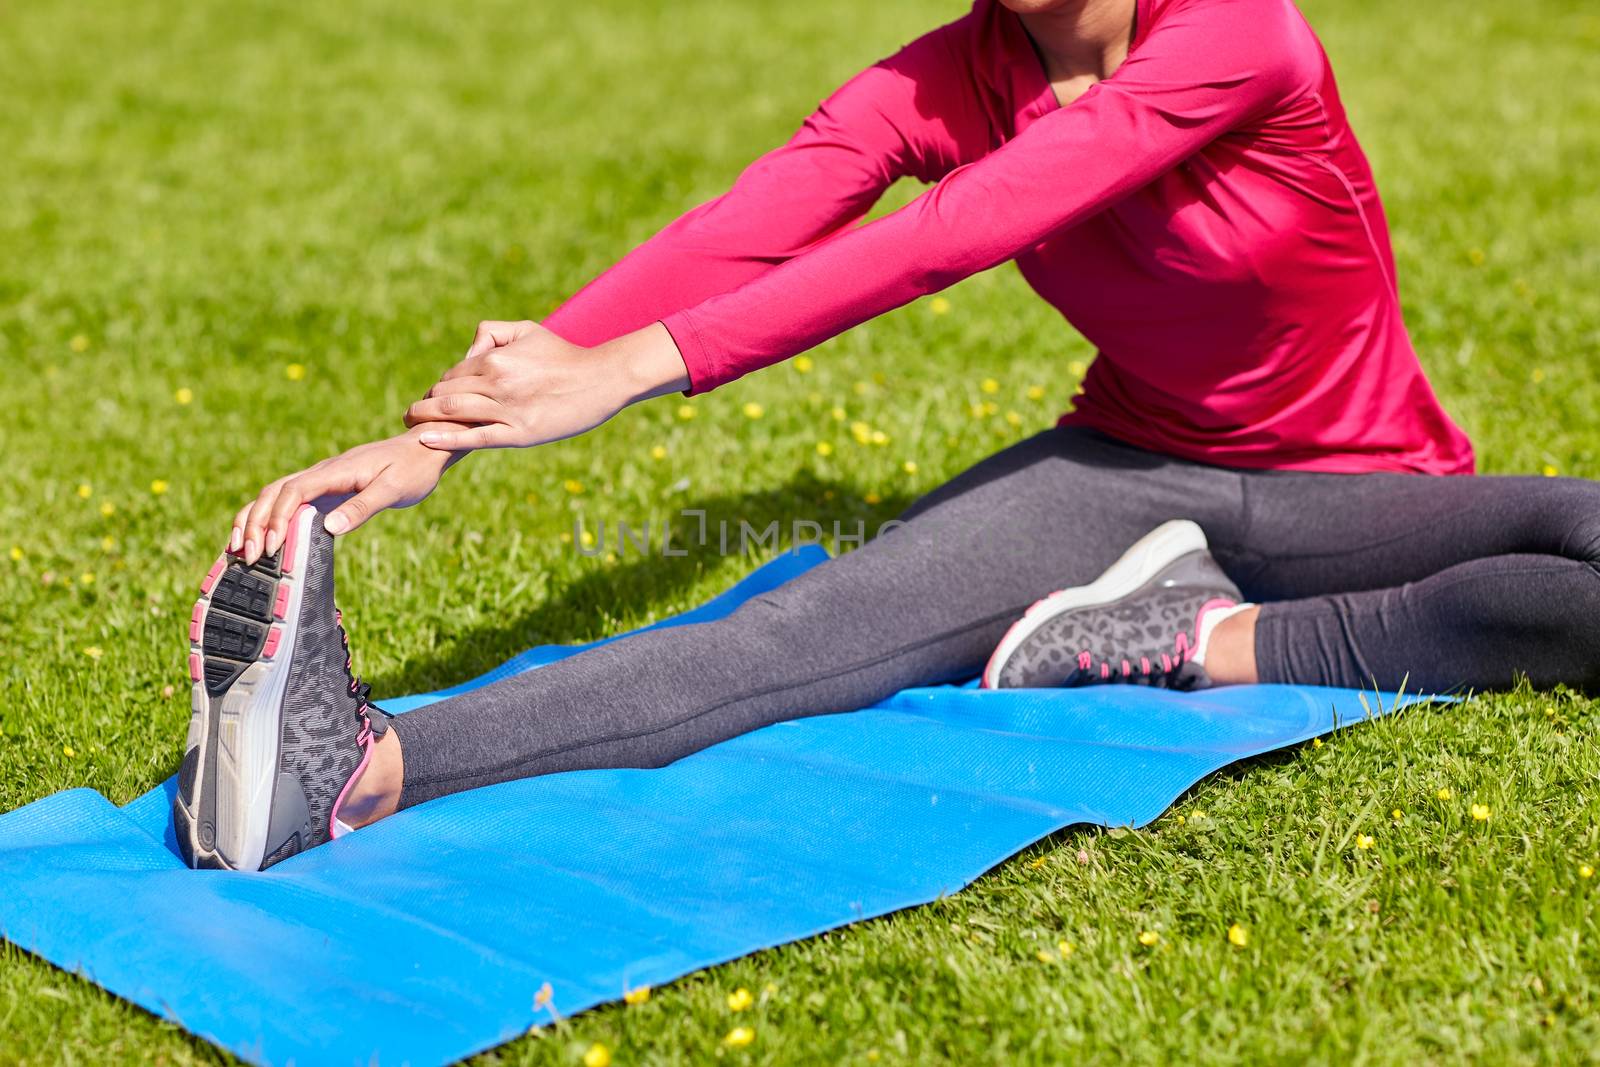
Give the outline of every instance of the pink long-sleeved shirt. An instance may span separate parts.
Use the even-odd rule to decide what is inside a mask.
[[[797,354],[870,318],[1011,259],[1034,289],[1099,349],[1068,423],[1087,425],[1144,448],[1221,465],[1327,471],[1471,472],[1471,443],[1442,410],[1421,368],[1402,321],[1387,226],[1368,164],[1348,125],[1325,52],[1291,0],[1137,0],[1137,29],[1127,59],[1114,74],[1062,108],[1019,18],[992,0],[977,0],[972,11],[859,74],[826,100],[788,143],[751,164],[727,194],[688,212],[553,312],[545,325],[575,343],[596,344],[660,319],[677,341],[696,393]],[[855,225],[888,186],[905,175],[936,184],[913,203],[868,225]]]

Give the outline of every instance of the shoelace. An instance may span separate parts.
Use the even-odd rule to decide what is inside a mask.
[[[352,658],[348,636],[342,624],[342,611],[335,607],[335,619],[343,648],[346,653],[345,671],[348,679],[349,695],[358,702],[356,713],[362,723],[356,741],[364,748],[370,744],[374,735],[370,714],[374,710],[370,703],[371,686],[355,675],[352,669]]]
[[[1161,653],[1160,670],[1156,671],[1154,665],[1148,657],[1141,656],[1138,666],[1137,677],[1148,678],[1154,675],[1161,677],[1170,683],[1181,669],[1193,656],[1188,633],[1180,629],[1174,641],[1175,656],[1165,652]],[[1114,671],[1112,660],[1101,660],[1098,666],[1101,680],[1110,680],[1115,674],[1125,681],[1136,676],[1133,663],[1124,656]],[[1095,673],[1095,660],[1091,651],[1085,650],[1079,653],[1077,661],[1078,670],[1088,677]]]

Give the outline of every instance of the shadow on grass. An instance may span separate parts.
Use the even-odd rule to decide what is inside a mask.
[[[603,621],[617,616],[616,605],[625,605],[629,615],[640,616],[666,609],[688,609],[681,599],[709,573],[727,576],[716,591],[729,587],[751,570],[760,557],[720,552],[714,532],[705,547],[690,541],[683,556],[662,556],[658,540],[642,555],[631,548],[616,561],[583,575],[516,617],[504,616],[456,635],[430,655],[413,658],[396,670],[371,679],[377,698],[428,691],[455,685],[481,674],[534,645],[583,642],[609,635]],[[742,520],[758,532],[774,521],[780,525],[782,541],[777,551],[790,551],[789,531],[794,520],[810,520],[831,531],[836,521],[848,534],[861,521],[869,534],[906,509],[915,497],[902,494],[867,503],[865,492],[850,483],[819,479],[808,473],[780,486],[744,493],[710,495],[673,503],[677,515],[703,511],[713,530],[720,519],[730,524],[729,546],[737,544],[737,524]],[[674,532],[675,544],[693,527],[678,519]],[[615,547],[615,530],[608,523],[605,548]]]

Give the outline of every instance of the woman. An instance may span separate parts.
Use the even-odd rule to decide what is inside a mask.
[[[679,219],[576,295],[543,324],[484,322],[466,357],[406,413],[407,434],[361,447],[269,486],[241,512],[190,626],[197,701],[176,805],[180,840],[194,864],[256,869],[431,797],[507,779],[586,767],[654,766],[777,719],[861,708],[902,687],[984,675],[990,686],[1135,681],[1186,686],[1264,681],[1437,689],[1600,682],[1585,618],[1600,610],[1600,491],[1577,480],[1474,477],[1471,445],[1440,408],[1405,334],[1383,210],[1318,41],[1289,0],[979,0],[971,12],[858,75],[827,100],[789,143],[752,164],[727,194]],[[983,462],[912,506],[902,528],[750,602],[726,620],[639,634],[392,720],[370,706],[350,671],[332,600],[331,540],[382,509],[422,500],[453,460],[474,449],[533,445],[580,434],[637,401],[679,390],[701,392],[796,354],[883,312],[1013,258],[1034,289],[1100,348],[1074,410],[1058,425]],[[935,185],[915,203],[867,226],[854,225],[888,185],[908,174]],[[339,502],[323,522],[308,501]]]

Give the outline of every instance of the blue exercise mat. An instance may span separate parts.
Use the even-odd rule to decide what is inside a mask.
[[[548,982],[551,1007],[565,1016],[719,962],[952,893],[1024,846],[1072,823],[1143,826],[1206,774],[1239,759],[1296,743],[1394,707],[1398,701],[1342,690],[1262,685],[1180,694],[1125,687],[987,693],[967,686],[909,689],[866,711],[781,723],[720,744],[662,769],[573,772],[499,785],[430,802],[256,875],[187,870],[176,855],[167,812],[174,780],[118,809],[92,790],[70,790],[0,816],[0,930],[8,940],[249,1060],[265,1064],[441,1064],[505,1042],[550,1017],[535,1001]],[[715,618],[826,558],[813,549],[769,563],[719,598],[662,626]],[[533,649],[463,689],[572,654],[572,647]],[[433,694],[381,703],[400,712],[440,698]]]

